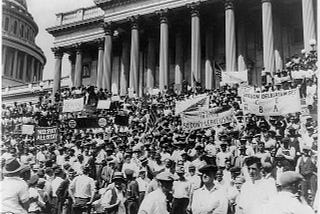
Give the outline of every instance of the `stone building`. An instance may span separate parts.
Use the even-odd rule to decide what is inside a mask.
[[[53,50],[55,57],[55,67],[53,92],[57,91],[60,87],[61,67],[62,57],[68,54],[71,66],[71,79],[73,86],[77,87],[89,84],[110,90],[115,94],[125,94],[130,89],[141,95],[151,88],[158,88],[162,90],[174,86],[178,87],[184,80],[192,86],[196,80],[209,89],[216,87],[218,83],[218,72],[217,67],[222,67],[226,72],[248,70],[249,82],[257,85],[261,84],[261,72],[262,68],[273,74],[276,70],[281,70],[287,58],[300,53],[302,49],[310,49],[309,41],[316,38],[316,0],[310,0],[139,0],[94,0],[95,6],[57,14],[57,24],[46,30],[55,37]]]
[[[46,59],[41,49],[35,44],[35,38],[38,33],[38,27],[32,16],[28,11],[27,5],[25,0],[2,0],[2,88],[30,83],[42,80],[43,68],[46,62]]]

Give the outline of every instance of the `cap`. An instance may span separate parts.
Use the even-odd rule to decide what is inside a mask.
[[[284,172],[280,177],[280,181],[279,179],[280,184],[282,187],[289,186],[293,184],[302,180],[303,180],[303,176],[300,174],[296,172],[292,171],[288,171]]]
[[[167,172],[163,172],[159,173],[156,177],[156,178],[158,181],[162,181],[173,182],[174,178],[173,180],[173,175],[171,173]]]
[[[125,182],[125,180],[122,173],[120,172],[115,172],[112,179],[113,183],[115,180],[122,180],[120,181]]]
[[[217,166],[213,165],[206,165],[202,167],[199,169],[200,174],[201,173],[213,172],[216,173],[218,169]]]
[[[248,166],[255,164],[253,163],[257,163],[261,164],[261,159],[259,157],[253,156],[249,156],[251,157],[247,157],[245,161],[245,164]]]

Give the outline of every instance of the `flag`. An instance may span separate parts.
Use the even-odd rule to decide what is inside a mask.
[[[222,78],[222,72],[223,70],[220,65],[216,62],[214,62],[214,72],[216,76],[221,82]]]
[[[151,109],[150,111],[148,120],[147,125],[150,127],[152,127],[156,124],[157,120],[157,111],[156,106],[152,105],[151,105]]]

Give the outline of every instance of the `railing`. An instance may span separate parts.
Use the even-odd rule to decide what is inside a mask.
[[[56,25],[59,26],[59,25],[63,25],[79,21],[84,20],[85,20],[101,16],[103,16],[104,12],[102,9],[96,6],[92,6],[92,7],[85,8],[81,8],[77,10],[69,11],[70,12],[56,14],[57,21]]]
[[[31,92],[36,90],[45,89],[51,89],[53,86],[53,79],[49,79],[51,80],[47,80],[35,82],[27,84],[18,85],[4,88],[2,88],[2,95],[6,95],[18,93],[22,93]],[[61,86],[68,86],[69,84],[69,76],[67,76],[61,78]]]

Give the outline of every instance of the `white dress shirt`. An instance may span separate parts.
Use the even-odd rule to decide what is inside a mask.
[[[138,214],[169,214],[169,212],[167,210],[167,205],[166,201],[167,201],[165,194],[163,193],[161,188],[159,188],[147,195],[146,196],[142,202],[139,209]]]
[[[72,181],[69,187],[70,192],[73,193],[74,197],[85,198],[91,198],[91,197],[95,192],[95,184],[94,180],[86,175],[79,175],[73,180]]]
[[[52,195],[53,197],[57,197],[56,192],[58,189],[60,185],[63,181],[64,180],[60,177],[56,177],[52,182],[51,184],[52,190]]]

